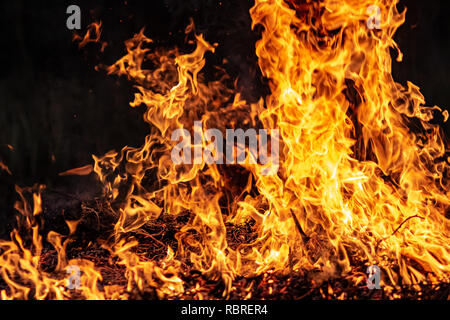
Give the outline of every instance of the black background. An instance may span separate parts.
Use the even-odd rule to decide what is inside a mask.
[[[133,96],[133,88],[126,82],[94,70],[98,63],[111,64],[124,54],[124,41],[146,26],[146,35],[155,40],[157,47],[184,46],[184,30],[192,16],[198,33],[203,33],[208,41],[220,43],[215,55],[209,55],[207,66],[220,65],[224,57],[230,62],[225,67],[233,79],[239,76],[238,85],[249,99],[264,95],[266,90],[258,70],[254,47],[259,35],[257,31],[251,31],[251,20],[248,12],[253,3],[248,0],[181,0],[121,1],[102,0],[84,1],[33,1],[16,0],[0,2],[1,22],[0,111],[0,159],[10,167],[13,177],[0,172],[0,209],[5,212],[11,208],[14,197],[13,184],[25,186],[40,183],[49,185],[68,184],[70,180],[57,177],[59,172],[92,163],[91,154],[101,155],[112,149],[121,149],[124,145],[141,146],[149,127],[142,119],[143,108],[132,108],[128,105]],[[447,110],[450,104],[450,84],[447,78],[450,71],[450,29],[448,1],[401,1],[399,7],[407,7],[407,20],[395,37],[404,55],[403,63],[394,63],[394,78],[403,85],[408,80],[419,86],[426,99],[427,105],[438,105]],[[91,44],[80,51],[72,41],[73,31],[66,29],[66,8],[71,4],[80,5],[82,12],[82,35],[90,22],[101,20],[104,26],[102,40],[109,43],[104,54],[99,54],[99,46]],[[14,146],[14,152],[7,149],[6,144]],[[448,137],[450,132],[448,122],[445,126]]]

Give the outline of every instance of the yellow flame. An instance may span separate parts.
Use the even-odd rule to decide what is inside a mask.
[[[408,82],[404,87],[392,78],[390,49],[395,49],[401,61],[401,53],[392,36],[405,19],[405,12],[399,13],[394,0],[358,0],[307,2],[272,0],[257,0],[250,12],[253,24],[264,27],[256,48],[260,70],[269,81],[270,95],[251,105],[226,84],[227,76],[219,73],[216,81],[207,82],[201,72],[205,64],[205,55],[214,53],[215,48],[200,35],[195,35],[196,50],[183,56],[177,49],[150,49],[153,41],[146,37],[143,30],[125,43],[127,54],[107,69],[109,74],[127,77],[138,89],[131,107],[146,105],[144,120],[151,126],[144,145],[138,148],[126,147],[120,152],[112,151],[101,157],[94,156],[94,171],[104,185],[108,199],[122,201],[113,237],[101,244],[125,268],[126,290],[154,288],[159,298],[180,298],[186,289],[181,276],[185,262],[212,280],[223,280],[225,298],[229,293],[236,276],[255,276],[268,271],[282,273],[316,269],[322,270],[318,280],[347,274],[353,266],[377,264],[386,272],[382,285],[415,284],[422,281],[449,281],[450,261],[449,222],[445,215],[450,206],[448,151],[439,126],[429,123],[435,113],[442,112],[446,122],[449,114],[436,107],[427,107],[418,87]],[[209,127],[221,130],[249,127],[280,130],[279,172],[270,175],[264,174],[265,165],[249,164],[226,166],[205,163],[175,164],[171,159],[171,150],[177,142],[171,141],[171,133],[177,129],[193,130],[195,121],[202,121],[202,137]],[[63,299],[72,296],[63,279],[56,280],[38,268],[43,246],[36,218],[42,213],[40,190],[34,193],[31,206],[21,190],[17,188],[21,200],[16,205],[32,238],[32,249],[26,249],[17,229],[11,235],[11,241],[0,242],[0,273],[10,289],[1,291],[2,299],[49,298]],[[87,299],[124,299],[128,296],[116,286],[104,286],[104,290],[97,289],[103,275],[92,262],[80,259],[67,261],[66,249],[70,236],[75,232],[76,222],[68,222],[71,234],[67,237],[51,232],[46,237],[58,254],[57,273],[74,264],[82,270],[81,295]],[[133,234],[162,216],[178,217],[189,215],[189,221],[180,226],[176,234],[177,248],[167,247],[166,257],[158,262],[137,251],[139,244]],[[226,232],[243,224],[249,224],[254,237],[236,246],[230,245]],[[371,18],[367,8],[374,5],[380,7],[380,28],[370,29],[366,22]],[[192,148],[211,148],[202,138],[201,144],[191,143]],[[356,286],[363,281],[359,273],[352,278]],[[155,66],[154,70],[143,69],[144,61]],[[413,118],[419,122],[415,131],[410,129]],[[203,297],[197,286],[193,291],[198,299]],[[86,168],[67,173],[83,174]],[[185,32],[192,33],[194,28],[192,23]]]
[[[398,13],[395,1],[329,1],[299,5],[278,0],[257,0],[251,11],[253,26],[262,25],[264,30],[256,48],[261,73],[270,80],[271,94],[259,103],[249,105],[236,94],[233,103],[227,104],[226,99],[234,94],[220,82],[205,83],[199,73],[204,64],[204,54],[215,49],[200,36],[196,36],[197,48],[192,54],[179,56],[177,50],[151,53],[142,45],[152,42],[142,32],[126,43],[128,54],[109,69],[109,73],[125,76],[138,83],[138,92],[131,106],[147,105],[145,120],[154,128],[142,148],[124,148],[119,156],[111,153],[102,158],[96,158],[96,171],[103,182],[110,173],[115,178],[105,184],[115,199],[122,182],[132,180],[132,186],[127,196],[128,201],[116,228],[116,235],[129,232],[164,214],[177,215],[187,211],[194,217],[177,234],[178,245],[177,258],[189,260],[195,268],[214,279],[223,279],[226,296],[236,275],[249,276],[272,270],[283,272],[294,260],[294,270],[320,268],[329,276],[347,273],[356,261],[381,265],[387,273],[386,283],[398,284],[400,276],[403,283],[410,284],[425,280],[448,279],[449,263],[448,221],[444,216],[449,204],[448,182],[448,164],[438,160],[445,157],[446,150],[439,127],[428,122],[439,107],[426,107],[419,88],[410,83],[403,87],[392,79],[390,48],[397,49],[399,61],[402,56],[393,38],[396,29],[404,22],[405,12]],[[178,128],[192,129],[195,119],[201,120],[204,128],[236,128],[239,122],[255,125],[256,117],[266,129],[280,129],[280,167],[277,175],[263,175],[261,165],[243,165],[250,172],[247,185],[230,200],[226,210],[219,204],[230,188],[224,170],[213,164],[174,165],[168,156],[173,144],[169,139],[171,131]],[[256,240],[233,249],[227,244],[225,223],[237,224],[255,221]],[[370,18],[367,8],[372,5],[379,6],[382,17],[379,30],[370,30],[366,22]],[[160,186],[148,191],[141,183],[143,176],[155,168]],[[422,131],[413,133],[408,126],[412,117],[420,119]],[[156,70],[142,70],[144,59],[160,62]],[[113,174],[123,160],[127,163],[126,175]],[[252,188],[257,188],[257,196],[249,195]]]

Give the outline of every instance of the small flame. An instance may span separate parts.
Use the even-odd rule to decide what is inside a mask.
[[[7,165],[5,164],[1,161],[0,162],[0,170],[2,170],[9,174],[10,175],[12,175],[12,173]]]
[[[254,26],[260,24],[265,28],[256,49],[261,71],[270,81],[271,95],[257,104],[248,104],[236,94],[221,81],[205,83],[200,74],[205,62],[204,55],[215,49],[200,36],[196,36],[197,48],[192,54],[179,55],[177,50],[151,52],[143,46],[152,42],[141,32],[126,43],[128,54],[108,69],[108,73],[126,77],[137,83],[138,92],[130,106],[147,105],[144,119],[154,128],[142,148],[124,148],[120,154],[110,153],[102,158],[95,157],[97,173],[114,199],[119,195],[118,187],[126,181],[132,184],[126,205],[116,226],[116,236],[130,232],[159,217],[162,213],[176,216],[188,210],[194,218],[178,232],[178,259],[186,259],[205,274],[224,281],[227,295],[234,277],[255,275],[272,270],[282,272],[288,269],[289,255],[295,255],[294,270],[321,268],[331,275],[351,271],[350,256],[383,266],[392,284],[397,284],[399,275],[394,270],[398,264],[403,283],[415,283],[431,278],[448,279],[449,267],[448,223],[443,213],[449,205],[445,162],[435,160],[444,157],[446,150],[439,127],[429,123],[433,113],[443,111],[437,107],[425,107],[419,88],[408,82],[406,89],[392,79],[390,48],[396,49],[401,60],[401,53],[392,38],[395,31],[404,21],[404,13],[398,13],[395,1],[377,1],[384,18],[379,30],[373,31],[366,27],[368,1],[347,1],[343,4],[330,1],[322,3],[297,5],[279,0],[258,0],[250,11]],[[168,134],[179,128],[192,128],[196,117],[202,121],[203,129],[236,126],[239,118],[245,123],[255,125],[257,117],[265,129],[280,129],[282,145],[280,171],[275,175],[262,175],[260,165],[243,165],[248,171],[248,184],[225,209],[219,204],[227,192],[226,173],[215,164],[174,165],[168,156],[173,145]],[[236,224],[255,221],[256,240],[232,250],[227,243],[225,223]],[[162,186],[149,191],[142,184],[143,177],[152,169],[157,169],[156,177]],[[424,133],[412,133],[407,124],[412,117],[420,118]],[[141,68],[146,59],[159,66],[152,71]],[[114,173],[122,161],[127,164],[125,176]],[[190,234],[193,229],[201,236],[198,240]],[[418,262],[419,271],[406,261]],[[257,188],[257,196],[251,196],[248,191]],[[395,229],[407,220],[401,233]],[[186,32],[195,30],[191,24]]]
[[[88,26],[86,34],[83,37],[74,32],[72,40],[74,42],[78,42],[78,47],[81,48],[85,47],[88,43],[101,43],[101,47],[100,51],[103,52],[107,46],[107,42],[100,42],[102,30],[102,22],[95,22],[88,25]]]
[[[59,176],[67,176],[74,175],[83,176],[91,174],[94,170],[93,169],[93,165],[87,165],[82,167],[71,169],[61,173],[59,173]]]

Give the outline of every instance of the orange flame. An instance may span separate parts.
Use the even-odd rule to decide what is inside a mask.
[[[5,164],[1,161],[0,162],[0,170],[4,171],[10,175],[12,175],[12,173],[7,165]]]
[[[266,99],[267,109],[260,117],[265,126],[279,126],[284,146],[283,159],[277,179],[258,177],[258,186],[278,220],[285,223],[270,223],[266,231],[272,239],[281,236],[278,246],[286,243],[292,247],[293,222],[289,222],[289,209],[298,217],[303,230],[312,237],[311,244],[322,256],[314,257],[307,250],[299,254],[300,266],[317,266],[333,273],[348,271],[351,265],[350,255],[384,267],[388,276],[387,283],[398,284],[399,275],[406,284],[439,278],[448,279],[450,252],[448,239],[449,221],[444,217],[449,205],[448,165],[445,161],[446,150],[439,127],[428,122],[438,107],[425,107],[419,88],[410,83],[405,88],[392,79],[390,48],[399,50],[392,37],[399,26],[404,22],[405,12],[399,13],[396,8],[396,1],[348,1],[344,3],[332,1],[304,5],[301,17],[283,1],[257,1],[251,11],[253,25],[260,24],[264,27],[263,37],[256,46],[261,70],[270,80],[272,94]],[[381,8],[382,17],[379,31],[367,29],[367,9],[371,4]],[[420,119],[422,132],[412,133],[408,125],[413,117]],[[401,232],[395,232],[397,227],[408,218]],[[443,114],[447,121],[448,112]],[[410,219],[417,216],[422,219]]]
[[[89,25],[86,33],[83,37],[74,32],[72,40],[74,42],[79,42],[77,47],[81,48],[85,47],[88,43],[101,43],[101,47],[100,51],[103,52],[107,46],[107,42],[100,42],[102,30],[102,22],[94,22]]]
[[[349,272],[354,260],[382,266],[388,275],[385,284],[412,283],[449,278],[448,220],[444,216],[449,205],[448,180],[448,164],[444,162],[446,150],[439,127],[428,122],[439,107],[426,107],[418,88],[409,82],[406,89],[392,79],[390,48],[399,50],[392,37],[404,20],[405,13],[398,13],[394,1],[376,1],[383,17],[379,30],[370,30],[365,23],[369,18],[367,9],[374,1],[347,1],[343,4],[332,1],[291,6],[282,0],[260,1],[250,10],[254,25],[261,24],[265,28],[256,50],[261,71],[270,81],[271,94],[261,103],[250,106],[236,95],[233,103],[226,106],[226,99],[233,93],[220,82],[204,83],[198,73],[204,65],[204,54],[215,49],[200,36],[196,36],[197,48],[192,54],[178,56],[176,51],[150,53],[143,45],[151,42],[142,32],[126,43],[128,54],[107,70],[137,82],[139,90],[131,106],[147,105],[145,120],[154,128],[141,149],[125,148],[119,156],[111,153],[102,158],[96,158],[96,172],[104,182],[109,174],[116,178],[106,184],[114,199],[118,194],[118,188],[125,180],[133,182],[127,197],[128,202],[116,227],[116,235],[129,232],[164,214],[176,215],[188,211],[194,216],[177,234],[179,259],[188,259],[195,267],[213,278],[221,278],[226,285],[226,295],[235,276],[249,276],[272,270],[283,272],[294,259],[294,270],[320,268],[325,277]],[[254,126],[256,116],[266,129],[281,129],[280,171],[277,175],[261,175],[261,165],[243,166],[250,171],[247,186],[223,209],[220,203],[228,188],[223,170],[213,164],[174,165],[167,154],[173,146],[169,134],[176,128],[192,128],[196,116],[207,127],[236,127],[237,117]],[[256,240],[232,250],[227,244],[225,223],[240,224],[251,220],[255,222]],[[144,176],[155,168],[160,187],[147,191],[141,183]],[[412,117],[420,119],[422,131],[414,134],[408,127]],[[144,59],[161,62],[155,71],[141,69]],[[112,174],[122,161],[126,162],[126,176]],[[249,191],[256,187],[258,196],[251,196]]]
[[[97,174],[105,181],[105,168],[114,170],[122,160],[128,164],[126,178],[118,175],[106,188],[116,197],[123,181],[131,179],[133,184],[116,231],[126,233],[158,217],[162,213],[176,215],[188,210],[193,216],[192,222],[180,228],[178,257],[192,262],[196,268],[213,277],[222,278],[228,291],[235,276],[248,276],[272,270],[283,271],[294,258],[296,269],[321,268],[326,276],[338,275],[350,271],[353,259],[382,266],[387,274],[386,284],[413,283],[449,278],[448,222],[444,212],[449,208],[448,166],[445,162],[446,149],[439,127],[429,123],[434,113],[443,111],[437,107],[426,107],[418,87],[408,82],[406,89],[392,79],[390,48],[397,49],[399,61],[402,55],[392,37],[406,15],[397,11],[395,1],[347,1],[338,5],[335,1],[290,6],[282,0],[260,1],[250,10],[254,25],[261,24],[265,28],[256,50],[261,71],[270,81],[271,95],[262,103],[250,106],[237,95],[233,103],[227,106],[224,98],[233,94],[221,83],[202,83],[198,73],[204,65],[204,54],[215,49],[197,35],[197,49],[191,54],[174,58],[176,51],[150,53],[141,45],[152,42],[141,33],[127,43],[128,54],[109,69],[109,73],[124,75],[137,82],[139,91],[132,106],[147,105],[145,120],[155,127],[142,149],[125,148],[119,157],[111,154],[96,161]],[[224,118],[225,113],[231,113],[254,125],[256,116],[266,129],[280,129],[282,146],[280,171],[277,175],[263,176],[260,166],[243,166],[250,171],[247,187],[231,202],[225,216],[220,204],[227,188],[223,170],[215,165],[200,164],[174,166],[167,153],[173,147],[168,136],[175,128],[191,128],[195,117],[202,120],[204,127],[236,127],[236,117]],[[256,222],[257,239],[234,250],[227,245],[225,223],[238,224],[252,220]],[[370,17],[366,9],[372,5],[379,6],[382,16],[380,30],[370,30],[366,23]],[[141,183],[146,172],[157,168],[157,177],[163,187],[145,190]],[[143,59],[160,60],[159,69],[152,71],[141,69]],[[408,126],[411,118],[419,118],[422,127],[420,132],[413,133]],[[253,186],[258,190],[258,196],[251,196],[249,191]],[[178,82],[174,82],[174,65],[177,66]],[[189,230],[195,230],[201,237],[192,237]]]
[[[24,299],[35,299],[40,300],[49,299],[62,300],[72,298],[72,294],[67,284],[70,276],[64,271],[70,266],[76,266],[80,271],[80,282],[79,293],[86,299],[104,299],[104,293],[99,290],[97,285],[102,279],[101,274],[95,270],[94,264],[90,261],[82,259],[73,259],[69,261],[66,256],[66,245],[71,241],[69,237],[65,237],[53,231],[48,233],[47,240],[54,248],[57,253],[57,264],[54,271],[48,273],[42,269],[42,260],[45,256],[43,249],[43,243],[39,216],[42,212],[42,201],[41,196],[44,186],[38,186],[31,188],[21,188],[16,186],[16,190],[21,199],[15,205],[15,209],[21,214],[18,218],[19,228],[11,232],[11,241],[0,240],[0,273],[9,290],[0,290],[0,296],[1,300]],[[67,221],[71,235],[75,232],[76,222]],[[30,195],[32,199],[32,205],[28,199]]]
[[[144,145],[138,148],[126,147],[120,152],[112,151],[101,157],[94,156],[94,170],[103,184],[108,198],[122,202],[112,239],[101,243],[125,269],[128,292],[135,286],[142,291],[149,287],[155,288],[159,298],[181,297],[185,289],[181,274],[186,263],[213,280],[222,280],[225,286],[224,298],[230,293],[233,281],[237,276],[253,276],[272,271],[280,273],[319,269],[318,281],[331,277],[347,275],[355,265],[378,265],[385,272],[381,285],[386,287],[423,282],[450,281],[450,261],[449,222],[446,215],[450,207],[448,149],[439,126],[429,123],[434,114],[441,112],[446,122],[449,114],[437,107],[427,107],[418,87],[408,82],[406,87],[395,82],[392,76],[390,48],[397,50],[400,61],[401,53],[392,36],[405,19],[405,12],[399,13],[394,0],[358,0],[309,2],[274,0],[257,0],[250,12],[254,26],[261,25],[264,29],[255,49],[262,74],[269,79],[271,94],[257,103],[249,104],[232,88],[225,85],[227,76],[219,73],[216,81],[207,82],[201,72],[207,55],[216,49],[200,35],[195,35],[196,49],[190,54],[180,54],[177,49],[151,51],[152,41],[144,35],[143,30],[125,43],[127,54],[106,70],[111,74],[127,77],[138,89],[131,107],[146,105],[144,120],[151,126]],[[280,130],[280,165],[277,173],[265,176],[263,164],[226,165],[201,163],[177,164],[171,161],[171,151],[177,142],[171,141],[171,133],[177,129],[193,130],[195,121],[202,121],[202,137],[208,128],[227,129],[256,127]],[[15,207],[24,217],[32,238],[33,250],[25,249],[17,230],[11,234],[11,241],[0,243],[0,271],[10,290],[1,292],[1,298],[31,298],[30,281],[35,289],[34,298],[67,298],[69,294],[62,280],[55,280],[39,270],[42,243],[36,218],[42,212],[40,192],[34,194],[31,207],[19,189],[22,201]],[[188,215],[190,220],[178,228],[176,251],[168,246],[165,258],[160,261],[151,260],[137,250],[139,243],[133,235],[162,216],[180,217]],[[103,277],[90,261],[77,259],[68,262],[65,253],[68,237],[50,232],[47,237],[58,254],[57,272],[75,264],[82,269],[82,297],[89,299],[123,299],[128,297],[114,286],[106,286],[102,292],[96,286]],[[233,247],[228,241],[227,230],[249,223],[255,236],[248,242]],[[368,6],[379,6],[381,15],[379,29],[368,28]],[[191,143],[192,149],[207,149],[211,145],[202,139],[201,145]],[[155,66],[154,71],[142,68],[145,61]],[[359,275],[351,278],[356,286],[363,281]],[[412,119],[419,123],[415,131],[410,129]],[[195,30],[191,24],[186,32]]]

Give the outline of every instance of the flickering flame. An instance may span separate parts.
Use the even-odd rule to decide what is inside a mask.
[[[8,290],[0,290],[0,296],[1,300],[24,299],[36,299],[40,300],[49,299],[62,300],[71,298],[71,294],[67,284],[69,277],[65,269],[72,265],[80,269],[80,294],[87,299],[104,299],[104,294],[98,290],[97,284],[102,278],[99,272],[95,270],[93,262],[82,259],[74,259],[69,261],[66,256],[66,248],[71,236],[75,232],[76,223],[67,221],[71,233],[66,237],[52,231],[48,233],[47,240],[57,253],[57,263],[55,268],[51,273],[42,270],[42,261],[46,255],[43,251],[43,240],[40,234],[42,226],[40,224],[39,216],[42,212],[42,202],[41,195],[45,186],[36,186],[32,188],[21,188],[16,185],[16,190],[21,200],[15,203],[15,209],[21,214],[18,218],[18,229],[11,231],[11,241],[0,240],[0,272],[4,282],[8,285]]]
[[[0,161],[0,171],[4,171],[10,175],[12,175],[12,173],[7,165]]]
[[[258,275],[269,271],[282,273],[316,269],[321,270],[320,278],[346,275],[355,264],[378,265],[384,272],[381,285],[390,286],[423,282],[450,281],[450,244],[448,240],[449,222],[446,216],[450,206],[448,150],[439,127],[429,122],[435,113],[442,113],[446,122],[449,113],[436,107],[427,107],[418,87],[408,82],[405,88],[392,79],[390,48],[397,50],[399,61],[402,56],[392,36],[405,19],[405,12],[399,13],[393,0],[356,0],[311,2],[272,0],[257,0],[250,12],[254,24],[263,26],[262,36],[255,47],[261,72],[269,80],[271,94],[257,103],[246,103],[234,89],[225,85],[227,76],[219,73],[216,81],[207,82],[201,72],[205,64],[205,55],[214,53],[215,48],[200,35],[195,35],[196,49],[191,53],[182,55],[177,49],[152,49],[152,40],[146,37],[143,30],[125,43],[127,54],[107,69],[109,74],[125,77],[136,85],[137,91],[131,107],[146,106],[144,120],[151,126],[144,145],[138,148],[126,147],[120,152],[112,151],[101,157],[94,156],[94,170],[105,187],[105,193],[111,201],[119,199],[123,201],[112,239],[101,243],[126,270],[127,289],[154,287],[159,298],[176,298],[183,294],[185,287],[181,276],[183,263],[187,263],[211,279],[224,281],[224,298],[229,294],[235,277]],[[227,129],[250,128],[279,129],[279,171],[266,175],[262,164],[226,165],[201,163],[175,164],[171,159],[171,151],[177,142],[171,140],[171,133],[177,129],[193,130],[195,121],[202,121],[202,137],[208,128]],[[32,240],[32,250],[25,249],[19,231],[13,231],[10,242],[0,242],[0,271],[10,290],[1,292],[1,298],[69,298],[70,292],[64,285],[66,279],[54,280],[39,269],[42,243],[36,218],[41,212],[40,191],[35,194],[32,208],[18,188],[23,202],[15,207],[23,216]],[[167,248],[166,257],[158,262],[136,251],[139,243],[132,235],[162,215],[179,216],[187,214],[191,217],[176,233],[177,249]],[[86,299],[117,299],[126,298],[116,286],[105,286],[101,292],[96,285],[103,278],[91,262],[84,260],[67,261],[65,250],[68,237],[51,232],[47,237],[58,253],[57,271],[63,271],[68,265],[77,265],[82,269],[81,292]],[[249,242],[230,248],[226,230],[250,222],[256,236]],[[381,9],[380,29],[369,29],[366,23],[370,17],[367,8],[375,5]],[[193,150],[211,147],[203,138],[201,145],[192,144]],[[84,174],[87,167],[66,174]],[[410,129],[412,119],[416,119],[417,130]],[[143,68],[144,61],[155,67],[151,70]],[[357,286],[363,280],[355,275],[354,282]],[[186,32],[190,34],[195,29],[190,25]],[[148,176],[156,182],[148,185]],[[73,235],[76,224],[69,227]],[[31,296],[30,282],[35,291]]]
[[[93,171],[93,166],[91,165],[87,165],[85,166],[68,170],[59,174],[60,176],[64,176],[77,175],[82,176],[91,174]]]
[[[107,45],[107,42],[100,42],[102,30],[102,22],[95,22],[93,23],[92,23],[88,26],[87,31],[83,38],[82,36],[81,36],[76,33],[73,34],[73,38],[71,39],[75,42],[78,42],[78,47],[81,48],[85,47],[88,43],[101,43],[101,47],[100,51],[103,52]]]

